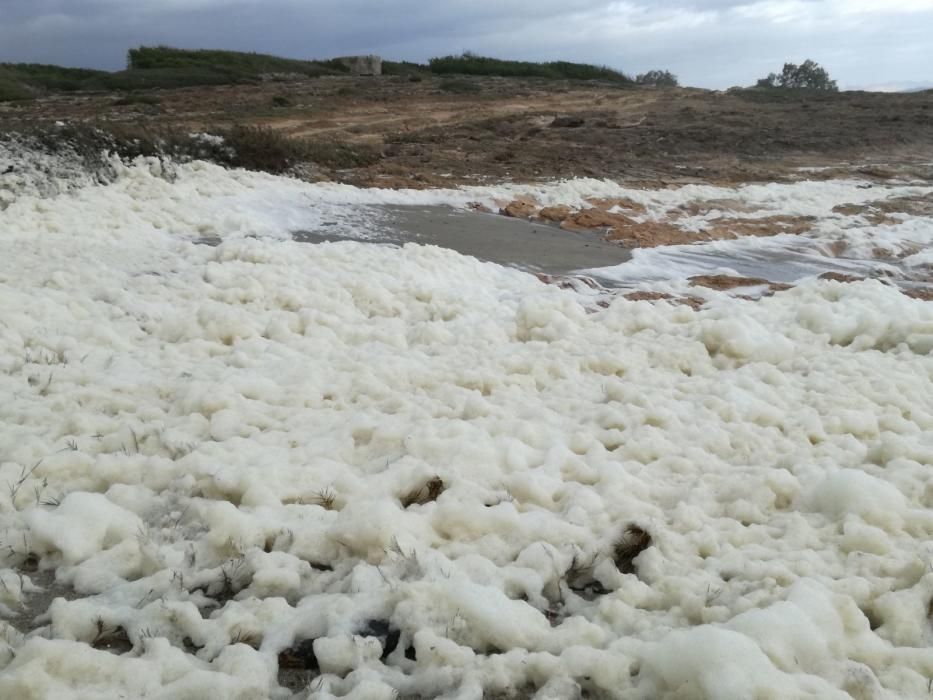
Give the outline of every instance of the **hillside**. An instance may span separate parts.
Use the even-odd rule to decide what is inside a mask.
[[[126,70],[111,72],[38,64],[0,64],[0,101],[21,101],[52,94],[79,92],[124,91],[254,83],[266,80],[287,81],[348,74],[348,68],[338,59],[314,60],[293,59],[264,54],[221,50],[191,50],[160,46],[129,49]],[[427,65],[403,61],[383,61],[383,74],[404,76],[413,80],[430,75],[463,75],[535,78],[546,80],[596,80],[622,84],[632,84],[630,77],[609,68],[563,61],[540,63],[502,60],[465,53],[461,56],[449,56],[432,59]]]
[[[257,82],[270,75],[304,78],[345,73],[347,69],[337,61],[312,61],[289,59],[263,54],[205,50],[186,50],[163,47],[141,47],[128,51],[128,69],[121,71],[111,72],[38,64],[0,64],[0,101],[24,100],[43,95],[72,92],[125,91],[158,88],[169,89],[183,87]]]

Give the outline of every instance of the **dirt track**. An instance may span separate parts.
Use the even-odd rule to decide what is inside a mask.
[[[769,94],[753,91],[727,93],[688,89],[663,90],[622,88],[608,84],[550,82],[493,78],[426,79],[415,83],[401,76],[377,78],[320,78],[295,82],[153,91],[154,104],[116,105],[117,95],[57,96],[22,106],[0,105],[0,123],[63,119],[177,126],[200,129],[237,123],[265,125],[297,137],[379,145],[383,157],[374,165],[343,171],[323,171],[320,176],[354,183],[387,186],[423,186],[509,179],[524,181],[575,176],[605,177],[642,183],[773,181],[800,177],[799,168],[821,166],[826,169],[807,172],[807,177],[839,177],[860,168],[860,174],[884,179],[897,174],[933,180],[933,91],[909,94],[843,93],[832,95]]]

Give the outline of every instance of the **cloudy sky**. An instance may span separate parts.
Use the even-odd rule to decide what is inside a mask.
[[[603,0],[303,0],[0,0],[0,61],[27,61],[113,69],[123,68],[127,47],[160,44],[192,48],[229,48],[305,58],[375,52],[389,58],[415,60],[467,50],[502,57],[538,60],[565,59],[605,64],[634,74],[654,67],[673,70],[685,84],[716,88],[748,84],[789,62],[812,58],[825,66],[842,87],[874,87],[933,83],[933,0],[634,0],[614,2]]]

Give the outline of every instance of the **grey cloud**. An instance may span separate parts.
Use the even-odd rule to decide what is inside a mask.
[[[868,84],[901,81],[930,81],[933,49],[922,28],[933,26],[933,0],[905,0],[897,4],[875,0],[633,0],[618,2],[603,0],[540,0],[533,4],[517,0],[450,0],[446,2],[345,0],[0,0],[0,60],[48,62],[114,69],[123,66],[126,49],[139,44],[165,44],[187,47],[233,48],[308,58],[360,52],[378,52],[390,58],[424,60],[431,56],[468,49],[510,58],[547,59],[561,58],[602,63],[633,73],[656,67],[673,69],[685,83],[709,87],[748,84],[786,61],[811,57],[823,63],[842,84]]]

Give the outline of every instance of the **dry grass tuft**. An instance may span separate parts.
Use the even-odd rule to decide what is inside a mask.
[[[326,487],[314,493],[311,499],[311,503],[321,506],[326,510],[334,510],[335,508],[336,493],[330,487]]]
[[[435,475],[426,482],[426,483],[402,496],[400,500],[403,507],[406,508],[416,504],[421,505],[434,501],[446,490],[447,486],[439,476]]]
[[[104,622],[102,618],[98,617],[96,621],[96,634],[94,638],[90,643],[94,649],[103,650],[119,655],[128,652],[134,647],[126,631],[122,626],[108,627]]]
[[[629,524],[619,539],[614,543],[612,555],[615,563],[620,572],[627,574],[633,574],[637,573],[634,561],[637,556],[652,545],[652,537],[647,531],[635,524]]]

